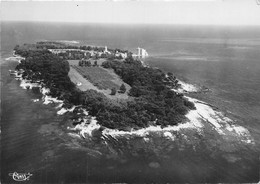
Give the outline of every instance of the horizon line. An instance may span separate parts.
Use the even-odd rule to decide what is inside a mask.
[[[145,26],[154,25],[177,26],[211,26],[230,27],[260,27],[260,24],[195,24],[189,23],[191,24],[185,23],[147,23],[135,22],[131,23],[119,22],[92,22],[74,21],[55,21],[37,20],[1,20],[0,22],[18,22],[37,23],[52,23],[77,24],[94,24],[113,25],[141,25]]]

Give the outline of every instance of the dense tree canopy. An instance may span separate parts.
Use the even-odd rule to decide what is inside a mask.
[[[193,103],[184,98],[182,94],[178,94],[169,88],[178,82],[171,72],[166,75],[161,70],[142,66],[141,62],[130,57],[122,61],[111,59],[103,62],[102,67],[114,69],[115,73],[121,77],[123,81],[131,86],[129,93],[133,100],[122,103],[116,103],[112,100],[107,98],[105,95],[94,90],[88,90],[83,92],[78,90],[68,77],[69,67],[69,63],[58,56],[54,55],[44,48],[31,50],[22,49],[18,46],[14,48],[16,53],[26,58],[15,68],[17,69],[24,69],[23,77],[33,81],[41,81],[50,91],[51,95],[63,100],[68,104],[81,105],[88,110],[90,115],[95,116],[101,125],[111,128],[144,127],[148,126],[152,123],[163,126],[174,125],[182,121],[189,109],[195,108]],[[78,65],[88,65],[88,62],[81,61]],[[125,90],[125,86],[121,86],[120,90]],[[87,47],[81,47],[81,49],[90,49]]]
[[[38,50],[24,51],[16,50],[16,53],[26,57],[26,59],[21,61],[20,65],[17,65],[16,69],[24,69],[25,71],[23,74],[23,76],[30,80],[34,81],[41,81],[49,88],[52,95],[61,97],[67,93],[71,93],[75,89],[75,85],[70,81],[68,74],[70,68],[68,62],[59,58],[59,57],[54,55],[47,50]]]
[[[140,115],[147,120],[146,123],[155,119],[157,119],[157,123],[161,125],[170,125],[178,123],[182,120],[189,109],[194,109],[195,107],[193,103],[184,98],[182,94],[178,94],[170,89],[167,85],[169,83],[169,79],[174,86],[176,82],[176,78],[170,74],[170,80],[161,70],[142,66],[141,62],[133,59],[134,58],[127,58],[124,62],[116,61],[107,61],[102,64],[103,67],[108,68],[113,68],[116,73],[127,83],[132,87],[128,95],[135,97],[135,104],[138,108],[130,105],[129,108],[135,108],[135,110],[144,114]]]

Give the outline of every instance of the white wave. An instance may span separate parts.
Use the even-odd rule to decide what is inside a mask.
[[[63,101],[62,100],[58,100],[57,96],[56,98],[53,98],[53,97],[46,95],[44,95],[42,99],[44,105],[45,104],[46,105],[52,103],[63,103]]]
[[[143,137],[145,141],[149,141],[148,136],[152,133],[157,133],[162,136],[173,141],[176,138],[174,133],[186,129],[191,129],[196,131],[199,133],[203,133],[204,123],[209,123],[213,128],[216,131],[223,136],[233,136],[237,137],[241,141],[245,143],[249,143],[254,144],[254,141],[250,134],[250,132],[245,128],[241,126],[232,124],[234,122],[230,118],[226,117],[220,112],[214,110],[208,105],[204,102],[190,97],[186,97],[187,99],[195,104],[196,110],[190,110],[186,116],[188,120],[186,123],[181,124],[173,126],[168,126],[163,128],[160,126],[150,126],[146,128],[142,128],[137,130],[125,131],[114,129],[104,128],[102,132],[102,136],[111,136],[115,138],[121,137],[123,136],[127,138],[127,136],[136,136]],[[77,125],[73,128],[68,127],[68,129],[78,131],[81,136],[85,138],[92,136],[92,132],[101,128],[95,117],[89,117],[87,111],[83,109],[85,116],[82,123]],[[182,134],[184,138],[187,135]]]
[[[77,131],[79,131],[79,133],[83,138],[87,138],[85,137],[87,136],[91,137],[92,136],[92,132],[95,130],[99,129],[101,127],[97,122],[95,118],[96,117],[90,117],[87,119],[85,118],[83,123],[77,125],[73,128],[69,127],[66,129]]]
[[[149,142],[150,139],[147,137],[145,137],[143,138],[145,142]]]
[[[20,87],[22,87],[24,89],[32,89],[34,87],[40,87],[40,84],[36,83],[32,83],[28,80],[21,80]]]
[[[48,88],[42,87],[41,89],[41,93],[44,95],[48,94],[50,91]]]
[[[51,90],[47,88],[42,86],[41,83],[43,81],[36,81],[39,83],[33,83],[29,80],[23,79],[21,74],[18,75],[18,72],[15,72],[16,79],[21,81],[20,86],[21,87],[24,89],[32,89],[34,87],[39,87],[42,94],[42,98],[43,104],[47,105],[48,104],[52,103],[56,103],[60,104],[56,107],[57,109],[62,107],[64,103],[63,100],[59,100],[57,97],[55,98],[48,95],[50,91]],[[61,115],[69,111],[70,112],[72,112],[75,108],[77,106],[74,106],[70,109],[63,109],[65,108],[60,109],[57,113],[59,115]],[[32,99],[33,102],[37,102],[40,100],[38,99]]]
[[[149,127],[136,130],[126,131],[121,131],[121,130],[105,128],[102,132],[103,136],[111,136],[115,138],[123,136],[137,136],[142,137],[147,139],[144,140],[148,141],[150,139],[146,137],[151,133],[155,133],[156,132],[169,139],[174,140],[175,136],[170,132],[174,132],[178,131],[182,129],[186,129],[191,128],[191,129],[195,129],[198,127],[193,126],[190,122],[188,123],[182,124],[175,126],[170,126],[163,128],[159,126],[151,126]],[[97,122],[93,116],[90,123],[86,123],[86,120],[82,123],[77,125],[73,128],[68,127],[69,130],[75,130],[79,131],[80,135],[82,135],[82,137],[86,138],[86,135],[90,137],[92,136],[92,131],[95,130],[99,129],[101,127]]]
[[[20,64],[21,60],[26,59],[24,57],[18,56],[13,56],[11,57],[5,58],[5,60],[10,61],[10,60],[19,62]]]
[[[208,122],[213,125],[218,133],[223,134],[223,131],[221,129],[222,126],[219,123],[221,120],[222,115],[216,111],[214,111],[210,106],[203,104],[205,103],[199,103],[201,102],[197,100],[189,97],[186,97],[188,100],[194,103],[196,108],[195,113],[193,110],[194,116],[192,118],[196,119],[196,121],[202,119]]]
[[[56,96],[55,98],[48,95],[50,91],[51,90],[45,87],[42,87],[41,90],[40,90],[43,96],[42,97],[43,104],[47,105],[51,103],[61,103],[57,106],[59,107],[60,104],[63,104],[63,101],[58,99]]]
[[[21,82],[20,85],[23,89],[32,89],[32,87],[38,87],[42,88],[40,90],[43,96],[42,97],[43,104],[48,105],[46,104],[55,103],[63,103],[63,101],[58,99],[57,97],[55,98],[52,97],[47,95],[50,91],[48,88],[42,87],[42,85],[38,83],[31,83],[30,80],[21,79],[20,77]]]
[[[4,59],[8,61],[10,60],[17,61],[18,61],[20,64],[21,60],[25,59],[25,58],[19,55],[16,55],[14,51],[13,52],[13,56],[6,58]]]
[[[199,88],[191,84],[189,84],[179,80],[178,83],[178,84],[182,85],[176,90],[174,90],[180,93],[194,92],[198,92],[199,90]]]
[[[68,133],[68,135],[74,138],[81,138],[80,135],[79,135],[75,133]]]
[[[197,110],[191,110],[186,114],[186,118],[191,122],[192,122],[195,127],[197,127],[197,131],[198,130],[200,131],[203,126],[203,124],[201,122],[201,118]]]
[[[43,104],[47,105],[51,103],[56,103],[60,104],[55,108],[61,108],[63,104],[63,100],[59,100],[56,96],[55,98],[48,95],[50,93],[50,89],[46,88],[47,87],[42,87],[41,90],[40,90],[43,96],[42,97]]]
[[[254,143],[254,141],[250,134],[250,132],[245,128],[241,126],[232,124],[234,123],[230,118],[226,117],[220,112],[215,110],[204,102],[193,98],[187,97],[186,96],[187,99],[195,104],[196,110],[192,110],[185,116],[190,119],[190,121],[194,122],[195,124],[203,121],[207,122],[212,125],[212,126],[219,134],[224,136],[228,135],[232,135],[240,138],[241,141],[247,143]]]
[[[58,115],[62,115],[66,113],[67,111],[67,109],[63,108],[58,111],[57,112]]]
[[[238,135],[242,138],[241,141],[246,143],[250,143],[254,144],[254,140],[252,139],[249,131],[245,128],[241,126],[237,125],[226,125],[226,129],[231,132],[233,132]]]
[[[57,109],[61,108],[62,107],[64,103],[60,103],[56,108]]]
[[[17,77],[19,81],[20,80],[21,80],[20,87],[22,87],[24,89],[32,89],[34,87],[38,87],[42,88],[40,90],[43,96],[42,97],[43,104],[48,105],[46,104],[55,103],[59,103],[63,104],[63,101],[58,99],[57,97],[55,98],[52,97],[47,95],[50,91],[48,88],[42,87],[42,85],[38,83],[31,83],[31,81],[30,80],[22,79],[22,77]],[[32,100],[35,102],[39,100],[40,99],[35,99],[37,100]]]
[[[32,99],[33,102],[38,102],[40,100],[38,99]]]
[[[24,80],[22,78],[22,74],[15,73],[15,80]]]
[[[60,109],[57,113],[58,115],[62,115],[66,113],[67,112],[71,112],[77,107],[75,106],[71,107],[73,108],[68,109],[64,108]]]
[[[40,87],[40,91],[42,94],[42,98],[43,104],[47,105],[51,103],[55,103],[59,104],[56,108],[58,109],[62,107],[64,103],[63,100],[59,100],[56,96],[55,98],[48,95],[50,91],[51,90],[45,87],[41,87],[43,86],[40,84],[41,81],[38,81],[39,83],[31,83],[31,81],[30,80],[22,79],[22,75],[21,74],[19,75],[16,73],[15,72],[16,78],[17,80],[21,80],[20,86],[24,89],[32,89],[32,87]],[[57,113],[58,115],[62,115],[66,113],[67,112],[72,112],[75,108],[76,106],[71,107],[73,108],[67,109],[63,108],[58,111]],[[37,102],[40,100],[38,99],[32,99],[33,102]],[[85,113],[87,114],[88,113],[84,111],[84,113]]]
[[[147,139],[144,140],[148,141],[150,139],[146,137],[150,134],[148,133],[156,132],[169,139],[173,140],[176,138],[175,137],[172,132],[174,132],[178,131],[182,129],[194,129],[198,131],[200,131],[202,124],[198,122],[194,122],[190,121],[183,124],[181,124],[174,126],[169,126],[162,128],[160,127],[162,126],[150,126],[146,128],[142,128],[137,130],[125,131],[114,129],[105,128],[102,132],[103,136],[111,136],[115,138],[122,136],[139,136]],[[77,125],[73,128],[68,127],[69,130],[72,130],[79,131],[79,134],[83,136],[82,137],[86,138],[86,136],[92,137],[92,131],[95,130],[99,129],[101,127],[97,122],[95,118],[96,117],[92,117],[88,116],[88,114],[86,110],[84,110],[85,112],[86,117],[84,118],[82,123]]]
[[[254,141],[247,129],[239,125],[235,125],[231,119],[223,115],[223,113],[216,111],[210,106],[204,102],[190,97],[186,97],[187,99],[195,104],[196,110],[190,110],[186,116],[188,120],[186,123],[181,124],[173,126],[169,126],[162,128],[159,126],[150,126],[146,128],[142,128],[137,130],[125,131],[118,130],[114,129],[105,128],[102,132],[103,136],[109,135],[115,137],[130,135],[141,136],[147,141],[150,139],[146,137],[152,132],[158,132],[163,136],[172,140],[176,139],[173,132],[179,131],[183,129],[193,129],[200,133],[202,133],[205,122],[211,124],[214,129],[220,134],[224,136],[227,135],[232,135],[240,138],[242,142],[254,144]],[[16,73],[16,78],[21,81],[20,86],[25,89],[32,89],[32,87],[40,87],[41,89],[43,104],[56,103],[60,104],[55,108],[61,108],[63,104],[63,101],[52,97],[47,95],[50,91],[48,88],[42,87],[42,85],[38,83],[32,83],[28,80],[22,79],[22,76]],[[85,116],[83,123],[77,125],[73,128],[68,128],[72,130],[77,130],[82,137],[86,138],[86,136],[92,136],[92,131],[100,128],[101,127],[96,121],[95,117],[89,117],[88,112],[84,109],[82,109]],[[180,81],[183,90],[191,92],[198,89],[194,86]],[[62,108],[56,114],[61,115],[67,112],[72,112],[76,106],[71,107],[73,108],[68,109]],[[38,101],[40,99],[35,99],[34,102]]]
[[[11,60],[17,60],[17,57],[12,57],[14,56],[6,58],[4,59],[8,61]]]
[[[88,111],[84,109],[83,110],[83,114],[85,114],[85,116],[88,116]]]
[[[174,140],[175,138],[175,137],[171,132],[167,132],[167,131],[163,133],[164,136],[169,139]]]

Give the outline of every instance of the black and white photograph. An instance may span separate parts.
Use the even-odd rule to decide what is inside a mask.
[[[44,1],[36,0],[1,0],[0,5],[0,67],[1,71],[0,146],[1,153],[0,166],[0,183],[5,184],[23,183],[27,184],[49,184],[155,183],[260,183],[260,0],[108,0],[69,0],[65,1],[53,0]]]

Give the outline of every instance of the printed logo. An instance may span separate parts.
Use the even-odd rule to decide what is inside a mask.
[[[29,180],[30,176],[32,176],[32,174],[30,173],[19,173],[15,172],[13,173],[9,173],[9,176],[12,176],[13,180],[18,181],[24,181]]]

